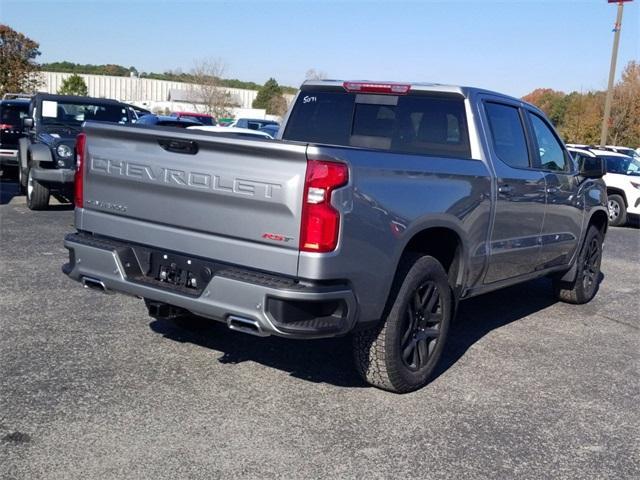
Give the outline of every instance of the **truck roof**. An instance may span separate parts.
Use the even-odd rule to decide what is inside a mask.
[[[477,93],[483,93],[501,97],[530,105],[537,109],[534,105],[529,104],[521,99],[490,90],[474,87],[424,82],[407,82],[385,81],[359,80],[342,80],[333,79],[329,80],[307,80],[302,84],[301,89],[305,89],[309,87],[344,87],[344,83],[360,83],[381,84],[404,85],[409,85],[413,91],[426,91],[458,94],[467,98],[471,95]]]
[[[28,98],[11,98],[9,99],[4,99],[0,100],[0,105],[6,106],[7,105],[29,105],[30,101]]]

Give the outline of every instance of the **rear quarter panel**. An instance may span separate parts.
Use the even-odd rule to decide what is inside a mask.
[[[333,203],[342,213],[339,246],[333,254],[321,255],[304,252],[300,254],[298,274],[303,278],[326,279],[346,278],[351,281],[358,298],[360,322],[380,319],[403,250],[414,235],[429,227],[447,227],[457,232],[463,243],[463,270],[465,278],[459,279],[463,285],[474,284],[479,280],[484,269],[486,240],[490,223],[491,207],[491,176],[485,164],[480,160],[432,157],[332,147],[309,147],[308,156],[312,158],[345,162],[350,166],[349,186],[334,192]]]

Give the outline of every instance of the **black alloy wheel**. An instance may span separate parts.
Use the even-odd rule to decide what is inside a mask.
[[[406,367],[414,371],[419,370],[425,366],[434,351],[440,335],[440,327],[442,320],[442,303],[438,286],[432,281],[427,281],[418,287],[413,294],[413,298],[407,303],[401,343],[402,360]]]
[[[582,280],[584,292],[590,297],[598,284],[598,278],[600,274],[601,253],[601,243],[597,237],[593,237],[588,244],[586,254],[584,258],[582,273]]]

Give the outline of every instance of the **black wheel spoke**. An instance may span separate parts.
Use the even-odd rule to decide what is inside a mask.
[[[407,320],[407,327],[404,333],[403,334],[401,341],[401,345],[405,346],[407,342],[411,337],[414,330],[413,324],[414,322],[412,319],[416,317],[411,313],[407,312],[408,319]]]
[[[435,326],[440,324],[442,320],[442,314],[440,313],[434,313],[429,316],[426,320],[426,322],[425,322],[427,326]]]
[[[425,311],[428,315],[429,314],[433,313],[435,306],[438,304],[439,300],[439,293],[437,289],[435,289],[430,298],[426,306]]]
[[[419,290],[417,290],[414,295],[413,298],[413,310],[415,314],[417,314],[422,311],[422,299],[421,299]]]
[[[422,285],[418,286],[410,297],[406,309],[402,333],[400,337],[400,350],[403,363],[411,370],[418,370],[426,366],[433,352],[440,334],[440,326],[443,320],[443,315],[439,287],[432,281],[425,281]]]
[[[437,290],[434,285],[429,284],[431,285],[428,285],[423,296],[421,300],[420,309],[420,310],[424,312],[424,311],[428,312],[428,305],[433,297],[434,295],[434,291],[437,295]]]
[[[417,342],[416,342],[412,351],[412,360],[411,365],[416,368],[416,369],[420,367],[420,354]]]
[[[415,339],[411,339],[411,340],[404,348],[402,352],[402,357],[405,362],[410,365],[411,365],[411,360],[413,359],[413,355],[416,348],[416,341]]]
[[[439,340],[435,339],[431,341],[430,340],[428,347],[428,352],[430,356],[433,352],[438,341]]]
[[[425,338],[419,341],[417,345],[416,351],[418,352],[418,361],[417,366],[420,367],[424,366],[427,362],[429,356],[428,352],[427,339]]]
[[[427,338],[437,338],[439,335],[439,330],[434,328],[429,328],[427,329],[426,329],[422,332],[426,339]]]

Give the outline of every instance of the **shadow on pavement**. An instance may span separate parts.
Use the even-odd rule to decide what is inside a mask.
[[[17,169],[13,169],[5,167],[2,167],[2,174],[0,177],[0,205],[4,205],[7,204],[16,196],[22,195],[19,188],[17,178]]]
[[[17,170],[3,167],[3,172],[0,178],[0,205],[4,205],[8,204],[16,197],[25,195],[20,190],[17,178]],[[67,198],[57,193],[52,193],[51,198],[51,202],[47,210],[56,211],[72,210],[74,207],[73,203]],[[23,203],[26,202],[26,198],[23,198]]]
[[[231,331],[222,323],[197,317],[189,317],[177,321],[155,320],[149,325],[152,330],[174,341],[190,343],[222,352],[219,362],[226,364],[235,364],[247,361],[252,361],[287,372],[292,376],[314,382],[331,384],[344,387],[367,387],[353,367],[350,337],[319,340],[289,340],[276,337],[260,338],[241,333]],[[459,360],[469,348],[490,332],[548,307],[556,302],[549,281],[544,278],[471,299],[461,303],[447,346],[439,365],[432,376],[432,380],[443,374]]]
[[[542,278],[507,288],[470,299],[460,303],[456,320],[452,327],[444,353],[432,377],[433,380],[443,374],[461,358],[469,348],[490,332],[525,317],[535,313],[557,303],[549,279]]]
[[[162,334],[166,338],[180,342],[186,342],[222,352],[222,356],[217,360],[221,363],[232,365],[247,361],[251,361],[287,372],[292,376],[316,383],[327,383],[344,387],[363,387],[367,386],[361,379],[353,367],[350,348],[350,337],[314,340],[289,340],[277,337],[257,337],[229,330],[223,323],[197,317],[187,317],[183,319],[173,321],[157,319],[151,322],[150,327],[154,332]]]

